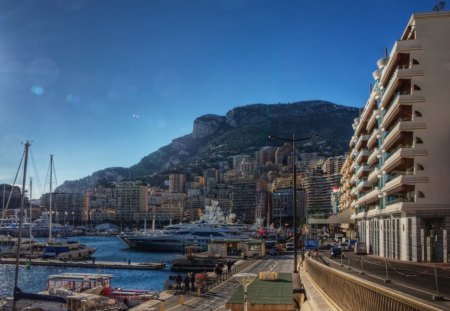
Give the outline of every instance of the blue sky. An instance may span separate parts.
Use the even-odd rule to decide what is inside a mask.
[[[413,12],[430,12],[438,0],[320,1],[308,0],[22,0],[12,1],[0,0],[0,182],[12,183],[23,149],[21,142],[32,140],[33,166],[30,171],[31,176],[38,174],[42,185],[48,168],[49,154],[54,154],[58,185],[64,181],[82,178],[97,170],[113,166],[132,166],[144,156],[171,142],[174,138],[191,133],[194,119],[208,113],[223,115],[234,107],[255,103],[282,103],[314,99],[321,99],[344,105],[362,107],[367,98],[377,60],[383,56],[385,46],[390,50],[403,31]]]

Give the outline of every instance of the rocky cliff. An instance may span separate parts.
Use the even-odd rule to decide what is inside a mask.
[[[99,183],[111,182],[130,177],[135,178],[147,176],[166,170],[176,170],[185,165],[196,162],[206,160],[213,166],[215,161],[226,159],[228,156],[245,153],[251,154],[259,148],[270,145],[277,146],[281,143],[267,139],[269,135],[285,137],[292,137],[292,133],[298,138],[318,135],[313,140],[302,142],[299,147],[302,152],[316,152],[325,156],[343,155],[348,149],[348,142],[353,132],[351,126],[353,119],[358,115],[358,109],[334,104],[329,102],[316,100],[285,104],[257,104],[239,107],[232,109],[224,116],[210,114],[201,116],[195,120],[192,133],[175,139],[169,144],[146,156],[138,163],[129,168],[110,168],[98,171],[87,177],[76,181],[66,181],[56,190],[64,192],[75,192],[94,187]]]

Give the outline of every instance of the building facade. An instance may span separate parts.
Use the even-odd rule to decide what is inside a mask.
[[[448,91],[450,83],[450,14],[446,12],[413,14],[399,41],[395,43],[391,53],[377,62],[378,69],[373,73],[374,86],[361,114],[354,122],[354,135],[351,140],[349,156],[344,165],[341,191],[343,191],[341,208],[355,208],[352,218],[357,221],[359,240],[367,242],[374,255],[409,261],[448,261],[448,244],[447,233],[450,228],[450,167],[448,163],[450,156],[449,138],[450,132],[450,97]]]

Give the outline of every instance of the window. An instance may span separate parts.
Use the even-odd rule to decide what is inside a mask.
[[[414,111],[415,117],[422,117],[422,115],[419,111],[416,110]]]
[[[415,137],[417,138],[415,140],[417,144],[423,144],[423,140],[419,137]]]
[[[421,191],[417,191],[417,197],[420,198],[425,198],[425,196],[423,192]]]

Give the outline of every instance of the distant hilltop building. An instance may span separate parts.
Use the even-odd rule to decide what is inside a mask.
[[[449,245],[447,235],[450,228],[450,149],[449,145],[450,121],[450,95],[448,91],[450,83],[450,13],[446,12],[413,14],[400,38],[394,45],[391,53],[377,62],[378,69],[373,73],[374,86],[359,118],[354,121],[354,134],[350,142],[350,151],[342,169],[341,208],[355,209],[352,218],[356,220],[359,240],[367,243],[374,255],[408,261],[448,261]]]

